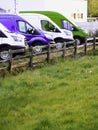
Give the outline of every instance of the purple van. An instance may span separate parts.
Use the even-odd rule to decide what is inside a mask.
[[[33,27],[30,23],[20,16],[19,15],[11,14],[0,14],[0,23],[1,23],[5,26],[12,32],[16,32],[25,36],[29,46],[38,46],[40,47],[38,48],[42,48],[39,46],[47,44],[49,43],[52,43],[53,41],[53,40],[52,36],[48,35],[46,35],[42,32],[41,31],[40,29]],[[38,50],[36,51],[41,51],[41,49],[36,49]]]

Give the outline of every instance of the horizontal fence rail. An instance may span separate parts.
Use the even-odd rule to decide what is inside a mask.
[[[42,52],[35,52],[35,48],[37,47],[29,47],[24,54],[15,56],[14,58],[13,55],[13,54],[19,52],[17,51],[22,51],[20,50],[9,50],[10,58],[6,60],[0,60],[0,70],[8,70],[10,72],[15,68],[22,67],[26,67],[33,68],[34,66],[39,64],[40,63],[48,62],[48,63],[52,60],[50,59],[54,59],[58,57],[62,57],[63,58],[68,56],[72,56],[77,57],[79,54],[86,55],[88,54],[86,53],[93,52],[94,55],[96,50],[96,49],[98,46],[98,37],[94,37],[92,38],[87,38],[85,39],[85,43],[84,43],[81,45],[77,45],[77,40],[74,40],[69,42],[65,42],[61,44],[60,45],[55,43],[56,44],[52,43],[54,44],[49,44],[41,46]]]

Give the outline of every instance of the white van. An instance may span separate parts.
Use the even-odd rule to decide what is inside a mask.
[[[51,19],[44,15],[35,13],[20,13],[19,15],[21,16],[28,21],[28,22],[34,26],[39,28],[40,30],[46,34],[52,35],[53,38],[55,42],[59,44],[64,42],[65,41],[69,41],[73,40],[73,35],[71,31],[67,30],[63,29],[65,30],[60,29],[59,26],[54,23]]]
[[[24,36],[20,34],[15,33],[11,33],[4,25],[0,23],[0,59],[8,59],[10,55],[9,53],[9,49],[15,50],[18,49],[23,49],[20,51],[24,52],[23,51],[25,52],[25,50],[28,46],[27,47],[27,43],[25,39],[25,36]]]

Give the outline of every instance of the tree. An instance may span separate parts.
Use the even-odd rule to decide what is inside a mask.
[[[88,16],[94,17],[98,17],[98,0],[88,0]]]

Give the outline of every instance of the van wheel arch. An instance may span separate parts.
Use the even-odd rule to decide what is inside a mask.
[[[53,40],[57,43],[58,42],[62,42],[63,44],[64,40],[63,38],[56,38]]]
[[[33,42],[32,42],[31,46],[35,47],[36,46],[40,46],[45,44],[41,41],[35,41]]]

